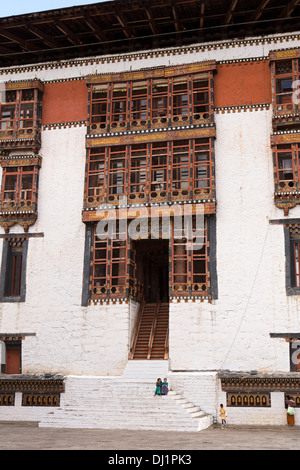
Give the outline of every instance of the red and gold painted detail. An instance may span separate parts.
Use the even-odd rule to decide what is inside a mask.
[[[296,131],[286,131],[288,132],[284,132],[274,133],[271,137],[271,145],[276,145],[294,143],[299,143],[300,141],[300,132]]]
[[[10,135],[0,137],[0,145],[1,149],[5,151],[20,150],[30,150],[36,153],[40,150],[41,145],[41,141],[40,132],[36,132],[34,137],[20,138],[14,138]]]
[[[0,213],[0,226],[4,228],[6,234],[7,233],[9,232],[10,228],[17,224],[23,227],[25,233],[26,232],[27,232],[30,226],[34,225],[37,219],[37,213],[24,213],[24,214],[20,212],[21,213],[15,214],[6,214]]]
[[[193,129],[175,130],[169,129],[161,131],[157,128],[155,131],[141,132],[128,132],[121,135],[114,135],[110,134],[107,136],[96,137],[88,135],[86,139],[86,148],[92,148],[107,145],[125,145],[134,143],[147,142],[173,140],[195,138],[216,137],[216,130],[214,124],[207,127],[194,127]]]
[[[296,58],[300,58],[300,49],[284,49],[286,50],[272,51],[269,54],[269,59],[273,61],[278,60],[283,60]]]
[[[95,210],[86,210],[82,211],[82,222],[96,222],[104,219],[108,221],[111,220],[117,220],[120,218],[126,218],[130,220],[140,216],[141,208],[137,207],[131,208],[119,208],[115,207],[117,208],[112,210],[103,209],[99,208]],[[156,217],[160,216],[163,217],[169,217],[171,211],[168,207],[164,209],[164,206],[143,206],[142,213],[149,220],[151,220],[151,216]],[[216,202],[209,202],[205,203],[197,203],[202,205],[204,215],[205,214],[214,214],[216,211]],[[196,215],[199,211],[196,204],[188,204],[192,207],[191,210],[191,214]],[[172,210],[174,207],[172,205]]]
[[[294,376],[288,377],[272,377],[268,376],[254,377],[246,377],[247,373],[240,375],[245,375],[244,377],[220,377],[219,375],[221,381],[222,391],[229,392],[239,392],[242,390],[249,393],[254,391],[261,392],[265,392],[300,391],[300,373],[298,378]]]
[[[36,166],[40,167],[41,165],[41,156],[37,155],[29,155],[15,156],[3,155],[0,159],[0,163],[1,167],[5,167],[24,166]]]
[[[270,393],[240,392],[228,392],[227,395],[227,407],[271,407],[271,397]]]
[[[22,375],[18,375],[18,378],[11,378],[8,376],[2,376],[0,379],[0,393],[9,392],[24,392],[31,393],[29,392],[48,393],[65,393],[65,386],[64,379],[58,376],[51,378],[41,378],[38,376]]]
[[[165,78],[177,76],[186,74],[216,70],[216,61],[207,61],[205,62],[196,63],[189,65],[185,65],[172,67],[158,68],[151,68],[138,71],[129,72],[93,75],[86,77],[86,84],[103,83],[125,81],[138,80],[150,78]]]
[[[55,407],[60,406],[60,393],[23,393],[22,396],[22,406],[42,406]]]
[[[7,82],[3,85],[5,85],[5,90],[14,90],[33,89],[37,89],[41,91],[42,93],[44,90],[44,84],[39,80],[27,80],[23,81],[19,81]]]

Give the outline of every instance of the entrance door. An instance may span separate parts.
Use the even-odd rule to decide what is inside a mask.
[[[169,296],[169,256],[168,252],[169,248],[169,240],[140,240],[136,242],[136,270],[137,280],[140,285],[146,303],[168,302]]]
[[[6,343],[6,369],[5,373],[8,374],[20,374],[21,370],[21,349],[20,344],[16,343],[11,343],[13,344]]]

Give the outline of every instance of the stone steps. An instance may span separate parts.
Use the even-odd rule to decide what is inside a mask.
[[[207,415],[195,405],[189,402],[172,390],[167,396],[154,396],[155,383],[151,380],[145,381],[137,380],[133,383],[132,379],[121,377],[70,377],[66,378],[65,393],[61,395],[61,407],[53,408],[40,419],[39,427],[72,428],[125,429],[138,430],[138,429],[155,430],[163,424],[166,429],[174,431],[185,431],[196,432],[212,425],[212,417]]]

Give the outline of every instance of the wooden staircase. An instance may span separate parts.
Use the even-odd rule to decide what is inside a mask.
[[[130,359],[138,359],[143,360],[147,359],[160,360],[168,359],[168,350],[169,346],[168,342],[169,332],[169,303],[141,303],[140,312],[131,349]]]

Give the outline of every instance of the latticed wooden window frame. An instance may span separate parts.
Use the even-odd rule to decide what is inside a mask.
[[[214,160],[214,137],[198,139],[186,139],[167,141],[159,141],[126,145],[106,146],[91,148],[87,150],[86,183],[85,191],[84,208],[94,208],[103,203],[120,204],[120,198],[126,196],[128,204],[161,202],[170,201],[207,200],[215,197]]]
[[[113,299],[120,299],[137,298],[140,294],[136,277],[136,266],[134,242],[130,238],[128,234],[128,222],[116,221],[117,231],[104,237],[99,238],[97,224],[94,224],[91,251],[89,294],[90,301]],[[210,285],[210,270],[208,222],[207,217],[204,218],[204,226],[202,230],[196,226],[196,216],[191,216],[192,230],[197,236],[201,246],[195,244],[190,240],[184,237],[184,233],[180,230],[180,241],[175,230],[180,226],[175,223],[173,216],[168,220],[169,234],[171,234],[169,241],[169,295],[171,299],[190,298],[211,298]],[[162,234],[162,230],[166,228],[160,219],[152,222],[148,221],[148,237],[156,230],[156,238],[165,237],[166,233]]]
[[[26,232],[28,227],[34,224],[37,218],[38,200],[38,189],[39,171],[41,164],[41,157],[37,155],[24,155],[22,156],[1,156],[1,165],[3,169],[2,174],[2,178],[0,206],[0,225],[4,227],[6,231],[12,226],[17,223],[23,226]],[[26,186],[25,182],[28,177],[30,178],[30,185]],[[13,184],[12,188],[9,178],[13,178]]]
[[[108,76],[96,76],[86,79],[89,87],[89,121],[88,134],[125,131],[129,129],[138,130],[161,127],[189,125],[205,125],[214,122],[213,93],[213,75],[215,67],[213,63],[203,64],[195,64],[191,67],[187,66],[180,66],[172,68],[166,68],[161,71],[152,70],[135,73],[112,74]]]
[[[287,125],[296,121],[299,123],[299,119],[291,119],[293,115],[299,116],[300,109],[298,104],[293,102],[293,94],[297,91],[293,86],[293,82],[297,83],[300,78],[300,50],[292,50],[285,53],[271,53],[272,88],[273,102],[273,117],[282,119],[275,119],[274,123],[278,125]]]
[[[1,94],[0,107],[0,141],[2,149],[30,149],[37,153],[41,145],[41,140],[40,136],[41,132],[42,103],[43,93],[43,84],[38,80],[15,82],[4,83],[4,89]]]

